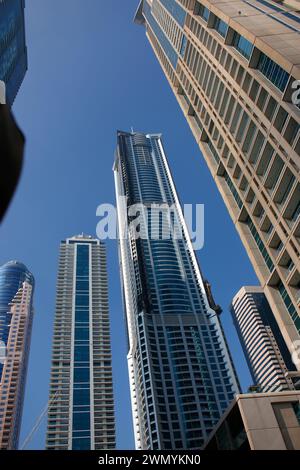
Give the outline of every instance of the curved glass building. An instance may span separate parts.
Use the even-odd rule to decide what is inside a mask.
[[[0,267],[0,449],[16,449],[18,445],[22,414],[31,335],[33,315],[33,300],[34,278],[25,265],[17,261],[11,261]]]
[[[27,51],[25,39],[25,23],[24,14],[25,0],[2,0],[0,3],[0,80],[5,83],[6,93],[6,103],[10,106],[12,105],[24,78],[27,70]]]
[[[212,309],[192,246],[162,144],[160,135],[118,132],[118,144],[114,169],[117,200],[121,271],[128,335],[128,360],[136,449],[199,449],[239,388],[234,368],[217,313]],[[134,214],[138,211],[140,237],[136,237]],[[168,227],[174,229],[172,237],[166,236]],[[170,227],[164,224],[166,220],[171,221]]]

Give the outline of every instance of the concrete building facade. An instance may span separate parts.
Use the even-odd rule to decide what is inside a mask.
[[[292,7],[266,0],[141,0],[134,21],[145,26],[148,39],[188,122],[248,254],[290,351],[293,352],[300,337],[300,128],[299,100],[295,94],[300,76],[300,16]]]
[[[236,397],[210,436],[203,449],[212,451],[221,450],[300,450],[300,396],[299,392],[283,392],[277,393],[241,394]]]

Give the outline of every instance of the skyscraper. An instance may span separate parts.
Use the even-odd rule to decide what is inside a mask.
[[[33,300],[34,280],[33,276],[23,264],[16,261],[11,261],[0,267],[0,449],[17,449],[18,445],[23,407],[29,353],[33,316]]]
[[[25,23],[24,16],[25,0],[2,0],[0,3],[0,81],[5,82],[6,103],[10,106],[12,105],[27,71],[27,52],[25,40]]]
[[[299,52],[300,46],[300,15],[292,9],[269,0],[225,1],[216,2],[208,0],[141,0],[135,18],[136,22],[145,25],[148,39],[190,126],[245,247],[290,351],[300,334],[300,243],[300,112],[294,92],[300,85],[294,80],[300,78]]]
[[[239,388],[237,379],[218,315],[210,306],[204,284],[192,246],[162,144],[160,135],[136,133],[118,132],[118,143],[114,169],[118,216],[120,262],[128,337],[128,363],[136,449],[199,449]],[[167,237],[167,230],[161,217],[171,220],[174,227],[178,221],[182,236]],[[141,237],[136,237],[133,228],[133,210],[138,207],[142,217],[140,227]],[[160,205],[162,214],[153,209],[154,205]]]
[[[289,390],[295,390],[291,374],[289,373],[295,371],[295,366],[292,361],[291,357],[269,305],[262,288],[255,286],[249,287],[242,287],[235,296],[232,302],[231,309],[232,316],[255,384],[259,385],[259,391],[264,392],[271,392]]]
[[[114,449],[115,445],[115,428],[109,317],[106,257],[104,245],[98,240],[86,235],[78,235],[61,242],[57,290],[56,313],[55,317],[49,403],[47,439],[47,449],[82,450]]]

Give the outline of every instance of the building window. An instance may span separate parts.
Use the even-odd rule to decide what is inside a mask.
[[[298,402],[294,402],[296,403],[292,403],[293,408],[299,424],[300,424],[300,403]]]
[[[266,248],[257,231],[250,217],[249,216],[246,222],[254,239],[257,246],[265,261],[266,265],[268,268],[271,273],[274,269],[274,265],[271,258],[268,253]]]
[[[251,43],[237,32],[234,32],[234,34],[232,44],[233,47],[248,60],[249,60],[253,49],[253,44]]]
[[[278,287],[278,291],[290,315],[295,325],[296,329],[300,332],[300,317],[299,317],[295,308],[286,290],[282,282],[280,281],[277,287]]]
[[[178,58],[177,54],[172,45],[163,31],[153,16],[149,4],[146,2],[144,2],[144,14],[148,23],[150,27],[154,33],[163,50],[170,62],[174,69],[176,69],[177,62]]]
[[[209,147],[212,154],[217,164],[219,164],[220,160],[220,158],[217,151],[216,150],[213,145],[211,141],[209,140],[207,143],[208,147]]]
[[[209,17],[210,11],[209,9],[204,6],[204,5],[197,1],[196,2],[194,12],[195,15],[200,16],[207,22]]]
[[[240,209],[243,207],[243,203],[240,197],[239,196],[237,191],[229,176],[227,172],[226,172],[224,176],[226,182],[237,204]]]
[[[162,4],[169,12],[181,27],[183,27],[185,22],[186,14],[185,10],[175,1],[173,0],[160,0]]]
[[[222,20],[216,16],[215,17],[214,26],[213,26],[216,31],[223,37],[225,37],[228,29],[228,25]]]
[[[259,61],[258,59],[257,69],[282,92],[284,91],[288,83],[289,75],[285,70],[264,54],[264,53],[260,52]]]
[[[183,35],[180,51],[180,54],[183,58],[184,56],[187,44],[187,39],[185,35]]]

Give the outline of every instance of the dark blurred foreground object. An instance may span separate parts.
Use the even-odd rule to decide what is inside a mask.
[[[8,106],[0,104],[0,109],[0,222],[1,222],[8,206],[13,195],[19,179],[22,167],[23,159],[23,155],[25,140],[24,136],[18,127]]]

